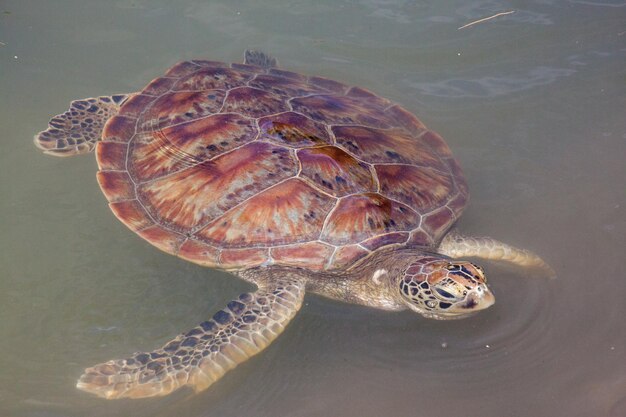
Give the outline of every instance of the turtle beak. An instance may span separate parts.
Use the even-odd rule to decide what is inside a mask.
[[[477,311],[483,310],[491,306],[495,303],[495,297],[486,285],[480,285],[469,293],[464,303],[459,306],[461,309]]]
[[[481,284],[469,292],[465,299],[453,305],[446,311],[449,315],[451,313],[460,317],[469,316],[476,312],[487,309],[495,303],[495,298],[493,294],[486,285]]]

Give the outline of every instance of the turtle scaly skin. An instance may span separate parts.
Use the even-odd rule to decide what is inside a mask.
[[[36,145],[52,155],[63,156],[89,152],[95,145],[99,169],[97,179],[113,213],[130,229],[161,250],[201,265],[226,270],[258,286],[256,293],[243,294],[211,318],[156,350],[87,368],[77,387],[106,398],[161,396],[183,386],[204,390],[229,370],[263,349],[280,334],[300,307],[306,291],[340,300],[387,310],[411,309],[426,317],[439,319],[458,318],[486,308],[495,302],[480,266],[447,258],[468,256],[496,258],[527,266],[548,268],[538,256],[488,238],[474,239],[450,232],[468,201],[468,189],[460,167],[443,140],[403,107],[364,89],[315,76],[307,76],[275,68],[276,60],[260,52],[247,51],[243,65],[200,60],[180,62],[136,93],[73,102],[67,112],[52,119],[49,128],[35,137]]]

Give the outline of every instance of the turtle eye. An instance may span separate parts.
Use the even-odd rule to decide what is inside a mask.
[[[452,294],[440,288],[435,288],[436,292],[444,298],[452,299],[456,298]]]
[[[477,276],[476,278],[482,278],[483,282],[487,283],[487,279],[483,268],[477,265],[473,264],[471,265],[475,268],[479,275],[479,277]]]

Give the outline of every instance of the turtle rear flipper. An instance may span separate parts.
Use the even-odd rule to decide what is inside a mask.
[[[54,117],[50,120],[48,129],[37,134],[34,139],[35,145],[47,154],[57,156],[71,156],[91,152],[95,148],[95,144],[101,139],[103,127],[107,120],[118,113],[121,106],[131,95],[125,94],[104,96],[72,101],[67,111]]]
[[[207,388],[227,372],[268,346],[283,330],[301,306],[305,291],[303,282],[296,279],[281,279],[253,293],[245,293],[229,303],[227,307],[214,315],[212,319],[204,322],[187,332],[179,335],[161,348],[149,353],[136,353],[126,360],[113,360],[86,369],[77,384],[77,388],[108,399],[125,398],[137,398],[166,395],[183,386],[189,385],[197,392]]]
[[[260,51],[253,50],[247,49],[244,54],[244,64],[251,65],[256,65],[265,68],[274,68],[278,67],[278,63],[277,59]]]

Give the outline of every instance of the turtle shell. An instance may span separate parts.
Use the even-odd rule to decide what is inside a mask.
[[[278,69],[204,61],[188,61],[177,64],[123,104],[119,113],[105,124],[102,141],[97,144],[98,181],[115,215],[128,227],[160,249],[201,265],[233,270],[268,264],[290,265],[317,270],[343,270],[375,250],[392,245],[433,248],[462,212],[468,196],[463,173],[441,137],[428,129],[407,110],[364,89],[315,76],[306,76]]]

